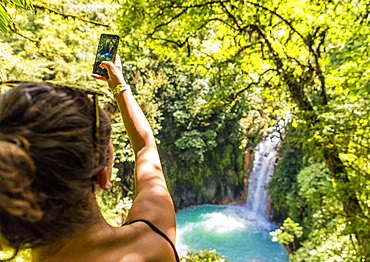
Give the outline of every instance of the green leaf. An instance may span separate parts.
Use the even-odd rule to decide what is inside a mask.
[[[32,1],[30,0],[11,0],[12,3],[17,6],[27,10],[32,8]]]
[[[8,26],[11,22],[11,20],[9,16],[5,7],[1,1],[0,3],[0,31],[3,33],[7,33],[8,29],[7,28]]]

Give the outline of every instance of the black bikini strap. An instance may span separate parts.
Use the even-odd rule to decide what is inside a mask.
[[[124,223],[123,226],[125,225],[129,225],[136,222],[143,222],[147,224],[151,229],[160,235],[168,241],[171,246],[174,252],[176,259],[177,262],[181,262],[180,261],[178,254],[174,245],[167,235],[164,233],[158,228],[153,224],[150,221],[142,219],[137,219],[139,220],[136,220]]]

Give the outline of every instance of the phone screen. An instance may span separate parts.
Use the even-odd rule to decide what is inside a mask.
[[[101,34],[97,50],[94,64],[93,73],[108,77],[108,73],[106,69],[99,67],[100,63],[103,61],[114,61],[115,56],[117,52],[119,40],[120,37],[117,35],[105,34]]]

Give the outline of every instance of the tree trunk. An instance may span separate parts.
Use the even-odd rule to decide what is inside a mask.
[[[343,209],[346,215],[347,225],[355,235],[359,245],[362,256],[366,259],[363,261],[370,261],[370,237],[362,230],[368,226],[362,221],[365,221],[365,216],[364,212],[356,195],[356,191],[351,188],[350,184],[350,180],[346,171],[345,166],[339,157],[338,150],[323,147],[323,154],[326,163],[332,176],[335,180],[337,184],[342,185],[338,193],[340,198],[343,205]]]
[[[334,148],[328,148],[326,144],[318,143],[314,146],[322,153],[331,175],[340,188],[338,194],[339,194],[339,198],[343,206],[343,210],[347,221],[347,225],[356,237],[362,258],[364,256],[366,262],[369,261],[370,253],[369,247],[370,245],[370,236],[367,236],[363,230],[367,225],[361,221],[365,221],[365,215],[356,194],[356,190],[351,187],[350,179],[347,173],[346,168],[340,158],[338,149],[333,145]],[[303,86],[305,83],[298,82],[293,75],[288,73],[289,76],[285,75],[285,81],[289,88],[293,99],[297,104],[301,111],[300,118],[306,122],[307,133],[309,133],[310,129],[317,125],[320,121],[317,114],[313,109],[313,107],[310,103],[308,97],[305,95]],[[326,141],[335,141],[334,136],[333,138],[329,137]],[[323,107],[326,105],[320,105]]]

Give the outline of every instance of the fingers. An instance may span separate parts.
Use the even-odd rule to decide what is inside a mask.
[[[108,82],[110,89],[112,89],[118,85],[121,84],[125,84],[125,82],[122,71],[122,67],[121,60],[119,55],[116,55],[115,58],[114,62],[104,61],[100,63],[99,67],[104,68],[108,71],[108,73],[109,77],[107,77],[95,74],[92,75],[94,78]]]
[[[114,66],[114,63],[112,62],[106,61],[102,61],[99,66],[99,67],[104,68],[108,70],[109,70],[109,68]]]
[[[94,78],[108,82],[107,81],[110,79],[107,77],[103,76],[96,74],[94,74],[90,75]]]
[[[114,64],[120,66],[120,68],[122,64],[121,61],[120,56],[117,54],[116,54],[114,62]]]
[[[98,74],[94,74],[90,75],[94,78],[107,82],[110,89],[114,89],[117,85],[121,84],[125,84],[125,80],[123,76],[121,60],[119,55],[116,55],[115,58],[114,62],[104,61],[100,63],[99,67],[104,68],[108,71],[108,73],[109,77],[103,76]]]
[[[117,73],[122,71],[121,64],[105,61],[104,61],[98,66],[106,69],[107,69],[109,76],[110,76]]]

